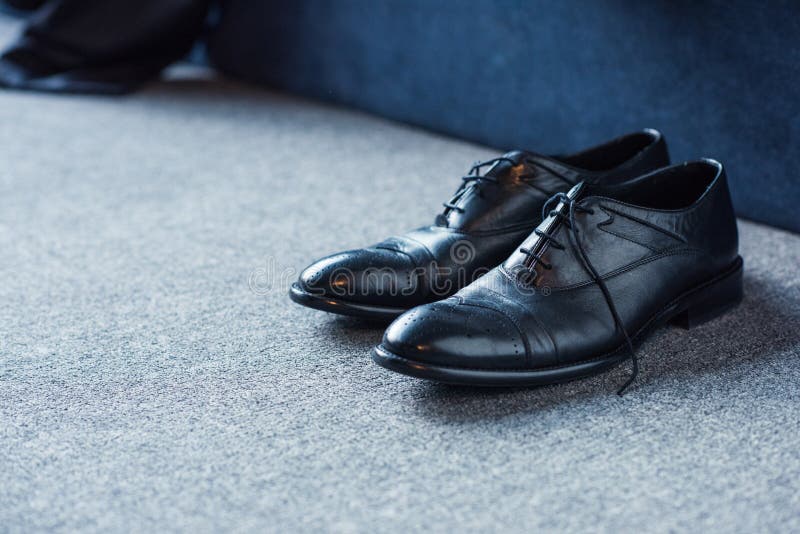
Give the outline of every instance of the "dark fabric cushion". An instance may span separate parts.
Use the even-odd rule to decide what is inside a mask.
[[[800,4],[791,0],[766,2],[667,0],[648,2],[576,0],[553,2],[541,0],[393,0],[382,2],[367,0],[264,2],[229,0],[210,46],[211,58],[220,69],[239,77],[308,96],[360,108],[391,118],[500,148],[523,147],[546,152],[571,151],[634,129],[651,126],[665,132],[675,161],[706,156],[718,158],[728,167],[736,207],[743,216],[800,231],[796,205],[800,198],[800,181],[797,167],[800,149]]]

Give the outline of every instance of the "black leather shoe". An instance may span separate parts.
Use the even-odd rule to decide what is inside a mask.
[[[600,373],[630,357],[633,361],[633,374],[623,390],[632,382],[638,370],[634,349],[655,328],[671,321],[688,328],[720,314],[738,304],[742,296],[742,260],[738,253],[737,227],[723,166],[714,160],[703,160],[669,167],[616,186],[581,184],[551,199],[552,210],[523,244],[501,265],[447,300],[418,307],[397,318],[388,328],[381,344],[373,351],[373,359],[382,366],[408,375],[451,383],[492,386],[543,385]]]
[[[659,132],[649,129],[622,137],[573,155],[548,157],[522,151],[513,151],[495,159],[476,164],[464,178],[462,184],[432,226],[423,227],[366,248],[338,253],[321,259],[304,270],[290,291],[291,298],[299,304],[331,312],[377,319],[391,319],[414,306],[446,298],[502,262],[534,228],[543,205],[554,193],[566,191],[580,181],[588,183],[613,183],[626,180],[666,165],[669,160],[665,141]],[[480,174],[486,166],[489,171]]]
[[[44,4],[45,0],[2,0],[0,3],[0,8],[5,7],[15,11],[25,12],[29,11],[33,11],[39,8]]]

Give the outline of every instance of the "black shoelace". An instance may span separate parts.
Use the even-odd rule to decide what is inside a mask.
[[[447,214],[451,210],[463,213],[464,209],[456,204],[468,189],[468,185],[473,182],[478,185],[484,182],[493,183],[497,184],[497,179],[493,177],[480,174],[480,170],[485,167],[504,161],[516,165],[515,161],[506,157],[500,157],[481,162],[477,162],[471,167],[466,176],[462,176],[462,183],[452,198],[448,201],[443,203],[445,210],[440,216],[439,220],[444,221]]]
[[[626,390],[637,378],[639,370],[638,358],[629,335],[618,313],[612,297],[603,279],[589,259],[581,243],[575,218],[575,214],[579,212],[594,214],[593,210],[578,205],[574,199],[562,192],[554,195],[544,204],[542,218],[555,217],[569,230],[569,238],[573,248],[578,251],[578,256],[584,268],[601,290],[617,328],[622,332],[629,350],[632,363],[632,371],[631,375],[618,391],[618,395],[622,396]],[[537,276],[534,268],[537,263],[547,270],[552,269],[552,265],[544,261],[542,257],[544,247],[540,247],[540,252],[523,247],[519,251],[527,256],[525,263],[526,271],[522,272],[531,277]],[[534,233],[546,242],[560,250],[566,249],[565,245],[556,239],[553,235],[537,228]],[[568,209],[566,213],[557,209],[559,203],[563,203]],[[556,209],[552,209],[555,203]]]
[[[450,210],[462,213],[466,210],[455,203],[461,199],[468,189],[468,185],[473,181],[478,187],[483,182],[497,184],[498,180],[494,177],[480,174],[480,169],[502,162],[508,162],[513,166],[518,164],[518,162],[505,156],[502,156],[481,162],[477,162],[471,167],[466,176],[462,176],[462,183],[449,201],[443,203],[445,210],[437,218],[437,223],[447,226],[446,216]],[[572,185],[575,183],[549,166],[537,161],[530,157],[526,157],[523,162],[528,165],[537,167],[562,179],[568,184]],[[535,174],[531,173],[520,175],[519,179],[531,178]],[[478,189],[478,194],[482,196],[482,190]]]

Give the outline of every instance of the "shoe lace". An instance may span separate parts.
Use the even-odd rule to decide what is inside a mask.
[[[498,183],[495,177],[480,174],[482,168],[502,162],[508,162],[515,166],[515,161],[507,157],[499,157],[488,160],[476,162],[467,173],[467,175],[461,177],[462,182],[456,192],[450,200],[442,204],[445,209],[441,215],[437,219],[446,223],[446,216],[451,210],[462,213],[466,210],[456,204],[462,197],[468,189],[468,187],[472,182],[477,186],[483,183]]]
[[[619,315],[609,290],[603,279],[589,259],[581,242],[575,218],[576,213],[580,212],[593,214],[594,210],[578,205],[576,200],[565,193],[561,192],[554,195],[544,204],[541,218],[554,217],[562,223],[569,231],[568,236],[584,268],[601,290],[616,327],[622,332],[629,352],[632,365],[632,374],[616,393],[621,396],[636,379],[639,372],[639,362],[632,341]],[[544,246],[540,246],[537,253],[536,247],[527,248],[523,246],[519,251],[527,256],[524,264],[526,268],[523,273],[527,275],[529,280],[537,276],[534,268],[537,263],[547,270],[551,270],[553,266],[542,259]],[[552,233],[541,230],[537,228],[535,234],[547,243],[556,248],[562,250],[566,248]],[[559,203],[563,203],[566,210],[558,210]]]
[[[478,186],[483,183],[490,183],[497,184],[499,180],[495,177],[480,174],[481,169],[487,166],[491,166],[501,162],[505,162],[509,163],[513,166],[519,163],[512,158],[505,156],[501,156],[489,160],[476,162],[468,171],[466,176],[461,176],[462,183],[449,201],[443,203],[445,210],[437,216],[437,223],[447,227],[447,216],[450,211],[454,211],[462,213],[466,210],[462,207],[455,204],[461,199],[468,189],[468,184],[473,183]],[[536,160],[532,154],[523,160],[528,167],[537,167],[560,178],[570,185],[574,185],[574,181],[568,178],[554,169],[550,166]],[[518,179],[526,179],[535,176],[533,172],[519,175]],[[478,189],[478,193],[482,196],[482,190]]]

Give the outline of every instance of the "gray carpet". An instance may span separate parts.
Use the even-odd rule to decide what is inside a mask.
[[[367,353],[383,333],[377,326],[300,308],[285,297],[289,282],[308,261],[339,249],[366,244],[429,221],[470,163],[493,152],[358,114],[222,82],[176,80],[124,99],[61,97],[1,92],[0,104],[0,532],[61,531],[387,531],[415,529],[487,531],[602,530],[787,532],[800,529],[800,237],[744,221],[739,225],[747,278],[745,304],[725,317],[691,331],[665,329],[643,347],[641,380],[624,399],[614,394],[626,371],[556,387],[485,391],[436,385],[389,373],[371,363]]]

